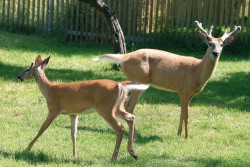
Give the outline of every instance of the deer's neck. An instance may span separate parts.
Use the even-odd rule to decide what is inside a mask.
[[[204,57],[201,62],[201,63],[199,67],[200,77],[199,76],[200,82],[203,85],[207,82],[214,72],[218,63],[218,59],[220,58],[216,58],[216,59],[211,56],[211,52],[209,48],[208,48]]]
[[[37,70],[36,77],[36,81],[39,88],[44,97],[47,98],[49,93],[49,90],[52,85],[52,84],[47,78],[44,72],[41,68],[38,68]]]

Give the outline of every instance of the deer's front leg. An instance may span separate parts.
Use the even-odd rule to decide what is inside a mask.
[[[180,116],[180,120],[178,129],[177,134],[179,136],[181,136],[183,123],[184,118],[183,120],[183,114],[181,110]]]
[[[73,147],[73,156],[76,157],[77,157],[76,148],[76,142],[77,130],[78,120],[78,116],[76,115],[72,115],[70,116],[71,118],[71,135]]]
[[[49,113],[45,121],[40,129],[38,133],[28,146],[27,149],[28,150],[30,150],[36,141],[43,133],[51,124],[55,118],[56,118],[58,114],[53,113]]]
[[[180,120],[178,129],[177,134],[179,136],[181,136],[183,124],[184,121],[185,129],[185,138],[188,139],[188,121],[189,117],[188,114],[188,110],[185,110],[181,109]]]
[[[178,131],[177,133],[180,137],[182,130],[183,123],[184,121],[185,129],[185,138],[188,139],[189,137],[188,128],[189,114],[188,107],[189,109],[189,104],[191,100],[192,96],[191,97],[189,96],[180,96],[181,102],[181,108],[180,121]]]

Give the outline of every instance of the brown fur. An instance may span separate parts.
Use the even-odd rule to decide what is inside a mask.
[[[201,27],[201,23],[195,22],[195,23],[202,32],[200,36],[204,42],[208,43],[208,48],[203,59],[199,59],[192,57],[183,56],[164,51],[152,49],[142,49],[123,55],[107,54],[95,59],[97,61],[103,59],[115,63],[120,64],[123,71],[126,76],[129,80],[139,82],[139,83],[150,84],[159,88],[171,91],[177,92],[180,98],[181,104],[181,108],[180,121],[178,130],[177,134],[181,136],[183,121],[185,124],[185,138],[189,138],[188,131],[188,124],[189,114],[188,112],[189,104],[193,96],[202,91],[205,85],[214,72],[216,67],[224,45],[231,43],[235,38],[235,34],[241,29],[240,26],[235,27],[234,31],[228,34],[226,33],[220,38],[215,38],[211,36],[212,31],[212,27],[210,28],[208,33]],[[139,97],[139,93],[135,93],[135,97]],[[136,100],[138,98],[133,98]],[[130,111],[133,113],[133,110]]]
[[[44,73],[43,68],[48,64],[49,58],[43,61],[39,55],[36,60],[35,67],[33,64],[27,69],[17,77],[21,80],[30,79],[35,78],[40,90],[46,99],[48,110],[49,112],[47,118],[38,133],[28,146],[30,150],[36,141],[50,125],[55,118],[60,114],[65,114],[70,115],[71,119],[71,134],[73,145],[73,154],[76,158],[76,135],[78,118],[77,115],[81,113],[85,113],[91,108],[95,109],[97,113],[107,121],[114,130],[116,135],[116,143],[114,151],[112,156],[112,160],[116,160],[118,154],[124,131],[124,127],[119,123],[116,117],[117,116],[121,118],[127,122],[129,129],[128,150],[131,156],[137,159],[137,156],[134,151],[132,145],[134,125],[134,115],[127,112],[123,110],[121,106],[127,98],[127,91],[126,86],[133,83],[128,81],[118,82],[113,81],[109,80],[95,80],[80,82],[72,83],[68,83],[54,84],[49,81]]]

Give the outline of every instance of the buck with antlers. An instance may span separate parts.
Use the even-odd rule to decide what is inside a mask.
[[[35,64],[32,63],[30,67],[23,71],[18,77],[21,81],[34,78],[43,95],[46,99],[47,105],[49,112],[47,118],[38,133],[28,146],[29,150],[37,140],[50,125],[55,118],[60,114],[70,115],[71,119],[71,134],[73,145],[73,154],[76,158],[76,139],[78,116],[76,115],[83,113],[89,113],[90,109],[95,109],[99,115],[105,119],[108,122],[115,132],[116,136],[116,143],[112,158],[115,162],[117,158],[124,131],[124,127],[116,120],[116,115],[127,122],[129,129],[128,150],[131,156],[136,159],[138,158],[132,147],[134,124],[135,119],[134,115],[121,109],[121,106],[124,102],[129,91],[134,90],[138,90],[142,91],[148,88],[148,85],[138,84],[134,84],[128,81],[121,82],[117,82],[109,80],[94,80],[82,82],[68,83],[54,84],[49,81],[46,76],[43,69],[47,66],[50,56],[43,61],[39,55],[35,60]]]
[[[179,126],[177,134],[181,135],[182,131],[183,121],[185,126],[185,138],[189,138],[188,127],[189,115],[188,111],[190,102],[193,96],[202,91],[206,83],[213,73],[216,67],[223,48],[223,46],[230,44],[234,41],[236,33],[241,30],[241,26],[236,26],[232,32],[228,33],[226,29],[223,36],[219,38],[213,38],[212,33],[213,26],[207,31],[202,26],[202,24],[195,20],[195,24],[201,32],[199,35],[202,40],[207,43],[208,47],[203,60],[192,57],[187,57],[163,51],[150,49],[142,49],[126,54],[107,54],[93,60],[95,61],[104,60],[121,65],[122,70],[129,80],[134,81],[139,83],[150,84],[159,88],[171,91],[177,92],[181,102],[181,109]],[[138,97],[138,93],[134,94]]]

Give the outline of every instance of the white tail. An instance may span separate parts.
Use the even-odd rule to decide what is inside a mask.
[[[134,84],[130,84],[122,85],[122,87],[123,87],[128,91],[134,90],[138,90],[143,91],[149,88],[150,85],[148,84],[138,84],[132,83]]]
[[[188,57],[175,54],[168,52],[158,50],[150,49],[142,49],[132,52],[128,54],[121,55],[107,54],[100,57],[100,60],[107,60],[111,62],[119,63],[124,73],[129,80],[145,84],[151,84],[155,86],[163,89],[177,92],[180,98],[181,102],[181,108],[180,121],[178,130],[177,134],[181,136],[183,121],[185,124],[185,138],[188,138],[188,124],[189,114],[188,112],[189,104],[193,96],[200,92],[204,87],[207,82],[213,73],[216,67],[223,48],[223,46],[227,45],[233,42],[235,38],[235,34],[242,28],[239,26],[235,26],[235,29],[230,33],[225,32],[225,34],[220,38],[214,38],[212,35],[213,26],[211,26],[208,32],[202,27],[202,24],[195,20],[195,24],[201,32],[199,36],[203,41],[207,43],[208,48],[203,59],[199,59],[192,57]],[[139,93],[136,93],[134,99],[131,95],[131,99],[137,100]],[[135,104],[131,100],[131,104]]]
[[[100,57],[92,59],[94,60],[92,61],[96,61],[105,60],[107,61],[118,65],[121,63],[121,59],[123,55],[119,54],[107,54]]]
[[[119,82],[108,80],[94,80],[82,82],[70,83],[54,84],[49,81],[44,73],[43,68],[46,67],[49,61],[49,57],[43,61],[39,55],[35,60],[35,65],[32,63],[30,67],[23,71],[18,77],[22,82],[23,80],[35,78],[39,88],[46,99],[47,104],[49,112],[47,118],[38,133],[28,146],[28,149],[31,149],[34,144],[37,140],[50,125],[55,118],[60,114],[70,115],[71,119],[71,134],[73,145],[73,154],[76,158],[76,141],[77,125],[78,119],[77,115],[81,113],[87,113],[88,110],[93,108],[97,111],[99,115],[103,117],[110,125],[114,129],[116,136],[116,143],[114,151],[112,156],[112,160],[116,160],[118,154],[124,131],[124,127],[120,124],[115,116],[118,116],[127,122],[129,129],[128,150],[131,156],[136,159],[138,158],[132,146],[132,143],[134,131],[134,122],[135,116],[123,110],[121,106],[125,102],[129,90],[137,90],[142,91],[149,87],[141,84],[136,84],[129,81]]]

